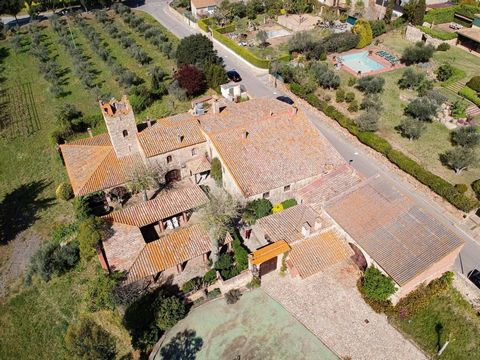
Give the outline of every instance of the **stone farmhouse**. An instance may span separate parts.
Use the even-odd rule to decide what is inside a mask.
[[[207,232],[195,220],[195,210],[209,200],[199,185],[208,177],[211,159],[218,158],[221,164],[222,187],[241,202],[264,198],[276,203],[294,198],[298,205],[260,219],[252,226],[241,231],[250,252],[249,270],[262,276],[272,271],[288,268],[291,275],[306,278],[342,262],[353,262],[361,269],[372,263],[391,277],[399,288],[396,296],[403,296],[423,282],[434,278],[449,270],[463,245],[460,235],[397,188],[379,177],[365,179],[350,166],[299,109],[273,99],[260,98],[224,106],[214,100],[209,112],[203,115],[182,114],[137,125],[128,98],[100,104],[109,133],[61,145],[61,150],[75,195],[79,196],[129,183],[129,173],[139,164],[153,164],[164,173],[165,180],[170,186],[149,200],[112,212],[104,217],[111,225],[112,231],[98,251],[100,260],[105,270],[125,272],[128,284],[144,279],[156,279],[161,275],[173,275],[187,280],[206,271],[211,242]],[[228,234],[222,243],[229,248],[232,238]]]

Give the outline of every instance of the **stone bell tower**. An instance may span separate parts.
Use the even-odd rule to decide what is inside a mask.
[[[113,98],[108,102],[104,102],[100,101],[100,105],[113,148],[116,154],[117,158],[140,153],[141,149],[138,139],[138,132],[134,115],[133,110],[125,94],[120,101]]]

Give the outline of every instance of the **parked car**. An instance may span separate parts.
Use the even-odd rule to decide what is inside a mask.
[[[294,102],[290,97],[286,96],[278,96],[276,99],[282,102],[286,103],[293,106]]]
[[[476,269],[470,271],[467,276],[469,280],[479,288],[480,288],[480,271]]]
[[[233,70],[227,72],[227,76],[231,81],[236,82],[240,82],[242,79],[240,75],[237,71]]]

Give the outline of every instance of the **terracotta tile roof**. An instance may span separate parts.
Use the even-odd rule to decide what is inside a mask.
[[[300,203],[315,204],[322,204],[338,195],[347,191],[356,185],[360,183],[362,179],[349,164],[345,164],[345,165],[334,170],[327,175],[314,181],[308,185],[296,191],[296,196]]]
[[[73,190],[76,196],[85,195],[92,192],[101,190],[123,184],[128,181],[128,175],[139,162],[142,162],[140,155],[135,155],[124,157],[118,160],[108,138],[108,134],[103,134],[95,137],[83,139],[62,145],[61,148],[67,171]]]
[[[304,238],[301,231],[303,224],[307,223],[313,228],[317,219],[321,222],[321,216],[310,207],[306,205],[297,205],[274,214],[259,219],[254,226],[262,229],[269,237],[273,242],[283,240],[290,244]]]
[[[192,5],[197,9],[206,8],[204,7],[213,6],[217,6],[217,1],[215,0],[191,0]]]
[[[292,249],[289,254],[289,258],[295,268],[303,279],[328,268],[333,265],[346,260],[354,253],[336,231],[331,230],[326,232],[315,235],[292,245]]]
[[[186,166],[188,171],[193,175],[212,170],[211,169],[211,165],[207,158],[206,157],[202,155],[195,158],[186,162]]]
[[[154,199],[128,207],[105,216],[104,219],[112,222],[119,223],[141,227],[154,223],[192,209],[199,207],[207,202],[208,198],[199,186],[188,181],[181,184],[181,186],[162,191]]]
[[[133,282],[175,266],[196,257],[209,252],[211,247],[211,241],[207,232],[199,224],[180,228],[160,238],[160,239],[146,244],[127,274],[127,283]]]
[[[111,230],[112,234],[102,242],[105,255],[107,259],[108,265],[111,271],[126,271],[132,266],[135,260],[145,246],[145,242],[142,233],[138,227],[124,224],[112,223]]]
[[[251,262],[254,265],[259,265],[266,261],[267,261],[277,256],[287,252],[290,250],[290,247],[285,241],[281,240],[265,246],[253,252]]]
[[[405,284],[426,270],[462,245],[463,241],[459,236],[432,214],[420,207],[386,181],[381,179],[375,179],[368,182],[362,187],[335,199],[327,206],[326,210],[332,217],[364,250],[382,268],[401,286]]]
[[[178,120],[170,118],[162,119],[158,120],[154,125],[146,128],[138,135],[140,143],[147,157],[150,157],[169,152],[182,148],[205,142],[206,141],[199,128],[198,123],[191,115],[186,118],[182,118]]]
[[[345,163],[343,159],[323,136],[310,122],[300,110],[294,115],[292,106],[283,107],[278,100],[255,99],[228,107],[217,116],[213,115],[201,121],[200,125],[210,139],[220,155],[222,161],[232,174],[237,184],[245,196],[252,196],[302,180],[324,175]],[[270,116],[270,109],[275,109],[272,114]]]

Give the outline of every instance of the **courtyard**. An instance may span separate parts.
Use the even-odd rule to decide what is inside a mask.
[[[261,289],[257,289],[250,292],[244,293],[238,302],[232,305],[227,305],[224,299],[219,299],[201,306],[193,311],[168,332],[159,351],[155,354],[155,360],[179,358],[212,359],[319,359],[325,360],[338,358],[329,349],[278,303],[271,298]],[[191,349],[188,353],[184,349]]]

